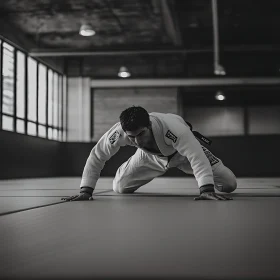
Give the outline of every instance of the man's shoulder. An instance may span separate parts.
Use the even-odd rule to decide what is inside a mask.
[[[182,135],[188,126],[187,125],[183,119],[183,118],[178,115],[170,113],[151,113],[150,115],[155,118],[156,118],[157,122],[159,122],[163,132],[166,143],[170,144],[171,142],[176,143],[178,138]]]
[[[107,132],[108,138],[108,143],[110,143],[110,145],[114,145],[125,146],[130,144],[129,140],[128,142],[128,136],[127,138],[126,134],[122,128],[122,127],[119,121],[118,123],[114,124]]]
[[[181,116],[171,113],[150,113],[150,116],[155,117],[158,122],[162,123],[165,127],[170,128],[179,127],[177,126],[181,127],[181,125],[186,126],[186,124],[184,120]]]

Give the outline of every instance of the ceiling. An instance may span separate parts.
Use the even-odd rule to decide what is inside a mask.
[[[27,48],[30,54],[44,59],[43,55],[55,58],[58,63],[63,63],[64,71],[70,76],[82,75],[98,79],[115,78],[120,66],[127,66],[133,78],[146,78],[211,77],[215,76],[214,71],[213,9],[211,0],[90,0],[0,0],[0,18],[24,35],[32,45]],[[225,69],[227,77],[278,77],[280,73],[280,19],[279,15],[280,5],[280,0],[229,0],[225,1],[217,0],[218,20],[218,52],[220,63]],[[96,33],[94,37],[84,37],[78,34],[80,26],[85,23],[91,23]]]

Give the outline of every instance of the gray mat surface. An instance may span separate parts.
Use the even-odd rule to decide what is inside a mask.
[[[25,278],[34,277],[38,279],[49,278],[73,278],[78,279],[91,277],[95,279],[99,277],[109,279],[128,277],[138,278],[166,277],[170,279],[184,277],[184,279],[280,279],[280,260],[279,226],[280,198],[242,198],[238,200],[217,202],[209,201],[196,202],[185,198],[129,197],[121,196],[107,197],[102,196],[87,202],[69,202],[0,217],[1,234],[0,243],[1,254],[6,257],[1,260],[0,273],[4,277]]]
[[[43,178],[41,179],[7,180],[0,181],[0,215],[12,212],[23,211],[28,209],[61,202],[61,197],[65,197],[75,195],[79,193],[80,178]],[[159,197],[184,197],[191,199],[198,195],[198,188],[195,180],[191,176],[186,178],[157,178],[150,183],[140,188],[133,195],[126,195],[127,197],[136,196]],[[238,180],[238,188],[231,196],[236,199],[240,197],[280,197],[280,178],[243,178]],[[123,196],[112,191],[112,184],[113,178],[101,178],[98,182],[93,196]]]

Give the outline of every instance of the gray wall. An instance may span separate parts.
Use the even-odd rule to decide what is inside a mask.
[[[24,135],[17,134],[10,132],[0,131],[0,179],[26,178],[45,177],[68,176],[81,176],[85,163],[95,143],[61,143]],[[251,136],[211,137],[213,142],[209,149],[225,163],[237,176],[244,177],[253,177],[280,176],[280,172],[278,160],[280,157],[280,150],[278,147],[280,140],[280,135],[269,136]],[[132,147],[124,147],[107,162],[100,176],[114,176],[117,168],[133,154],[136,149]],[[171,169],[164,176],[186,176],[185,174],[176,169]]]
[[[53,177],[61,175],[60,167],[61,165],[61,143],[44,139],[15,133],[6,131],[0,131],[0,179],[28,178],[43,177]]]
[[[269,176],[276,177],[280,176],[280,171],[278,161],[279,156],[280,158],[280,149],[277,148],[280,141],[280,135],[275,136],[252,136],[210,137],[213,141],[212,145],[207,147],[229,167],[237,176],[244,177],[264,177]],[[81,176],[85,162],[91,150],[94,145],[90,143],[68,143],[63,145],[63,153],[62,153],[64,165],[63,176]],[[101,174],[103,176],[114,176],[117,168],[133,154],[135,150],[133,147],[124,147],[107,162]],[[180,171],[175,169],[171,169],[164,176],[187,176]]]

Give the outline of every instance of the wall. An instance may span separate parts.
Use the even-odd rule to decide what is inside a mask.
[[[280,176],[280,172],[278,160],[280,157],[280,149],[278,148],[280,141],[280,135],[269,136],[235,136],[209,137],[213,142],[211,146],[206,147],[222,160],[224,164],[230,168],[238,177],[269,177]],[[87,158],[94,144],[88,143],[63,143],[63,164],[64,168],[63,173],[64,176],[81,176]],[[101,175],[104,176],[114,176],[116,171],[120,165],[128,159],[134,152],[136,148],[130,147],[123,147],[106,163]],[[171,169],[163,176],[186,176],[184,173],[176,169]]]
[[[61,164],[60,159],[61,161],[60,151],[61,143],[57,142],[25,135],[18,134],[6,131],[0,131],[0,179],[30,178],[41,177],[52,177],[59,176],[61,172],[60,169]]]
[[[119,88],[117,89],[94,89],[93,96],[93,116],[94,132],[93,141],[97,141],[112,125],[119,121],[119,116],[122,111],[131,106],[142,106],[149,112],[178,113],[177,96],[177,88]]]
[[[193,129],[198,131],[206,136],[213,136],[240,135],[244,135],[244,109],[240,107],[220,107],[210,106],[200,107],[194,106],[196,107],[184,107],[184,119],[191,123],[193,125]]]
[[[280,135],[258,135],[244,136],[244,127],[243,113],[242,109],[238,107],[219,108],[183,108],[182,103],[182,99],[176,88],[160,88],[156,89],[144,88],[140,88],[136,89],[132,88],[112,89],[105,88],[93,90],[93,125],[94,133],[93,142],[97,141],[107,129],[117,122],[120,112],[127,107],[133,105],[140,105],[144,107],[149,111],[171,112],[180,114],[185,111],[184,117],[192,123],[196,129],[207,136],[211,136],[213,143],[210,149],[230,168],[234,171],[237,176],[280,176],[280,171],[276,160],[280,155],[280,151],[275,148],[280,139]],[[67,143],[63,144],[62,149],[64,168],[62,172],[64,176],[81,176],[87,158],[94,145],[91,141],[88,132],[86,137],[88,140],[80,142],[80,138],[78,134],[86,131],[90,125],[89,119],[90,113],[90,107],[87,103],[90,99],[90,93],[89,86],[86,81],[86,85],[78,79],[70,79],[69,89],[72,88],[70,96],[69,124],[70,134],[72,133],[72,143]],[[277,113],[279,108],[272,110],[269,106],[266,111],[271,113],[263,114],[259,114],[259,109],[253,108],[248,111],[248,116],[250,121],[254,127],[254,131],[261,131],[264,123],[270,124],[268,127],[272,133],[271,127],[277,128],[279,122]],[[133,154],[135,150],[130,147],[124,147],[112,158],[107,162],[102,172],[102,176],[114,176],[117,168]],[[186,176],[182,172],[175,169],[171,169],[164,176]],[[253,121],[254,115],[261,116],[261,125],[257,130],[256,126],[259,121]],[[82,115],[77,114],[79,109]],[[275,155],[271,160],[271,154]]]
[[[94,146],[94,143],[61,143],[5,131],[0,131],[0,179],[28,178],[66,176],[81,176],[83,171],[84,166],[91,150]],[[218,157],[239,177],[253,177],[280,176],[278,160],[280,157],[280,149],[277,148],[280,141],[280,135],[262,136],[254,136],[246,136],[210,137],[213,142],[209,149]],[[118,167],[130,157],[135,152],[135,148],[131,147],[124,147],[106,163],[102,171],[101,176],[106,176],[113,177]],[[186,176],[185,174],[176,169],[172,169],[163,176]]]
[[[72,142],[90,142],[90,94],[91,90],[90,85],[90,78],[85,78],[79,77],[77,78],[68,78],[68,134],[67,141]]]
[[[280,105],[272,105],[268,106],[265,105],[261,106],[246,106],[246,115],[244,107],[232,106],[224,106],[220,107],[210,106],[205,107],[193,106],[184,106],[184,118],[192,124],[194,130],[197,130],[206,136],[231,136],[238,135],[242,136],[247,135],[280,135]]]

